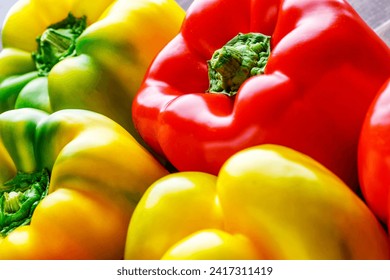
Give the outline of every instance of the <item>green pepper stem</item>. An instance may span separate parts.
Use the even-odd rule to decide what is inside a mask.
[[[32,56],[35,62],[38,72],[40,76],[47,76],[51,69],[60,61],[67,57],[74,56],[76,55],[76,40],[86,28],[86,17],[76,18],[70,12],[67,18],[59,22],[49,26],[37,40],[38,46],[37,52],[33,52]]]
[[[3,184],[0,188],[0,236],[5,236],[15,229],[20,226],[29,224],[31,220],[33,212],[38,204],[47,194],[49,183],[49,172],[45,169],[41,171],[30,173],[18,172],[16,176],[12,179]]]
[[[6,192],[5,191],[4,196],[5,200],[4,207],[5,212],[12,213],[17,212],[20,208],[20,200],[23,194],[22,192],[18,192],[12,191],[8,193]]]
[[[235,95],[239,88],[249,77],[260,74],[263,74],[270,55],[270,41],[271,37],[258,33],[250,33],[244,34],[240,33],[220,49],[216,50],[211,58],[208,62],[208,69],[210,85],[209,86],[208,92],[215,93],[222,93],[231,96]]]
[[[67,51],[68,51],[68,49],[72,47],[73,42],[73,38],[72,34],[67,31],[69,30],[57,30],[50,28],[49,27],[42,35],[40,39],[40,42],[44,42],[49,44],[51,47],[57,51],[59,55],[61,55]],[[45,47],[45,44],[43,44],[43,47]]]

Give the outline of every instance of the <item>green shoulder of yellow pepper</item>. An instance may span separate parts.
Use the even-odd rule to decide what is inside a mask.
[[[158,180],[148,189],[135,209],[128,230],[125,255],[125,259],[315,259],[389,259],[389,242],[384,229],[361,199],[348,188],[339,178],[312,159],[298,152],[285,147],[273,145],[263,145],[250,148],[239,152],[228,159],[217,176],[199,172],[181,172],[168,175]]]
[[[107,117],[91,111],[74,109],[62,110],[51,114],[32,108],[9,110],[0,116],[0,259],[122,259],[128,223],[135,207],[147,187],[159,178],[168,173],[125,129]]]
[[[2,32],[3,48],[0,54],[0,112],[16,108],[32,107],[49,112],[65,109],[88,109],[105,115],[113,119],[135,135],[131,117],[131,102],[151,61],[161,48],[178,33],[185,14],[184,10],[173,0],[97,0],[93,1],[81,0],[54,1],[44,0],[19,0],[7,14]]]

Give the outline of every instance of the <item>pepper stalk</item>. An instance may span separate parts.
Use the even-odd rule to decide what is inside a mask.
[[[20,226],[29,224],[31,220],[34,211],[39,202],[47,195],[49,184],[49,173],[45,168],[43,170],[31,173],[18,172],[15,177],[5,183],[0,188],[0,236],[3,237],[7,236],[13,230]]]
[[[65,19],[57,23],[51,25],[44,31],[42,35],[37,38],[38,47],[37,52],[33,52],[32,56],[37,68],[39,76],[47,76],[52,68],[60,61],[67,57],[76,56],[76,40],[83,32],[87,28],[86,16],[76,18],[71,12]]]
[[[235,95],[242,84],[249,78],[256,75],[263,74],[270,55],[270,43],[271,37],[260,33],[248,33],[246,34],[240,33],[228,42],[222,48],[215,51],[212,57],[208,62],[208,71],[210,84],[208,92],[221,93],[231,96]]]

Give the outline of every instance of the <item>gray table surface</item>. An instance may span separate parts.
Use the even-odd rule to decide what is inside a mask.
[[[356,10],[361,16],[382,38],[390,47],[390,0],[349,0],[349,2]],[[0,0],[0,29],[2,25],[4,18],[9,9],[17,0]],[[182,7],[186,9],[194,0],[176,0]],[[0,50],[1,48],[1,35],[0,37]]]

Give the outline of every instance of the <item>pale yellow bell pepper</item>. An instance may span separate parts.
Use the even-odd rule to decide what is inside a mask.
[[[313,159],[289,148],[275,145],[263,145],[246,149],[235,154],[225,163],[217,176],[199,172],[182,172],[167,175],[154,183],[145,194],[136,208],[128,229],[125,255],[125,259],[389,259],[389,242],[384,229],[361,199],[354,193],[336,176]]]

